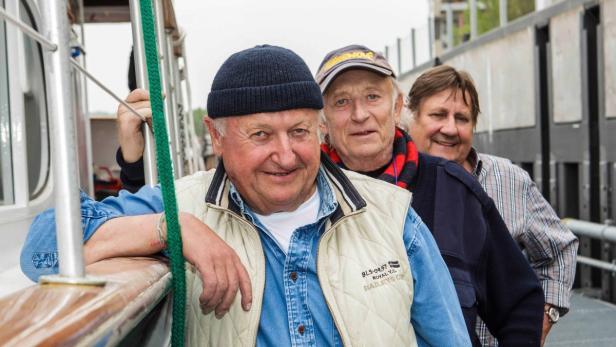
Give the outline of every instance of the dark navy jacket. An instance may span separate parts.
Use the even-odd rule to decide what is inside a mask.
[[[498,340],[501,346],[539,346],[543,319],[544,296],[539,281],[506,227],[492,200],[485,192],[476,179],[456,163],[419,153],[418,173],[410,189],[413,193],[412,206],[431,231],[453,278],[469,334],[474,345],[481,346],[475,331],[477,314],[485,321],[490,331]],[[143,164],[141,160],[132,164],[123,162],[120,150],[116,156],[122,169],[121,179],[127,189],[138,190],[143,184]]]
[[[431,231],[453,278],[471,339],[475,345],[480,345],[475,332],[476,314],[484,320],[492,334],[498,339],[501,346],[515,346],[524,345],[539,346],[543,319],[544,296],[539,281],[520,249],[514,241],[491,198],[484,191],[476,179],[456,163],[420,153],[417,177],[411,190],[414,194],[412,206]]]

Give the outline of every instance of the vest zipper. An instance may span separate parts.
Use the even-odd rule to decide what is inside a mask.
[[[233,218],[245,225],[256,233],[257,237],[260,242],[260,238],[256,227],[234,212],[231,211],[218,206],[211,203],[206,203],[207,206],[216,210],[229,214]],[[260,322],[260,318],[262,309],[262,302],[264,291],[264,287],[265,281],[263,281],[263,285],[261,288],[261,299],[259,303],[258,307],[252,307],[252,309],[257,309],[258,317],[257,323],[257,327],[254,332],[253,346],[256,346],[258,331],[258,327]],[[265,255],[261,246],[261,252],[264,265],[265,263]]]
[[[362,212],[361,210],[344,216],[337,221],[328,229],[324,233],[319,241],[318,248],[317,246],[316,263],[317,276],[320,282],[321,284],[321,277],[319,271],[319,256],[321,245],[322,240],[336,228],[341,222],[349,217]],[[339,333],[341,332],[340,325],[336,318],[336,316],[333,311],[327,296],[326,297],[324,293],[324,297],[328,308],[331,314],[332,318],[342,340],[344,346],[351,346],[350,342],[344,341],[343,334]]]

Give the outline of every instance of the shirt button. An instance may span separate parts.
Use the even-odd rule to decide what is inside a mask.
[[[303,335],[305,331],[305,329],[304,325],[300,324],[298,327],[298,333],[301,335]]]
[[[298,276],[297,273],[298,272],[291,272],[289,276],[292,281],[294,282],[296,281]]]

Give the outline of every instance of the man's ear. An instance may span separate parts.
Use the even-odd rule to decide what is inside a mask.
[[[327,135],[328,133],[328,128],[325,122],[321,120],[319,123],[319,128],[321,132],[323,135]]]
[[[214,125],[214,121],[210,118],[206,116],[203,120],[206,125],[207,125],[212,143],[212,147],[215,155],[220,157],[220,155],[221,157],[223,152],[222,143],[222,136],[219,132]]]
[[[395,100],[394,109],[394,118],[395,124],[400,124],[402,109],[404,106],[404,96],[402,93],[398,93],[398,94]]]
[[[326,122],[324,114],[321,113],[319,116],[319,129],[321,136],[321,141],[327,144],[329,144],[328,128]]]

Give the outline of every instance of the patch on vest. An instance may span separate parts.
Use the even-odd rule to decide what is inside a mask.
[[[364,289],[366,291],[383,286],[384,285],[390,284],[399,280],[403,280],[405,278],[405,274],[401,272],[400,266],[400,262],[396,260],[393,260],[376,267],[368,269],[362,272],[362,276],[365,282]]]

